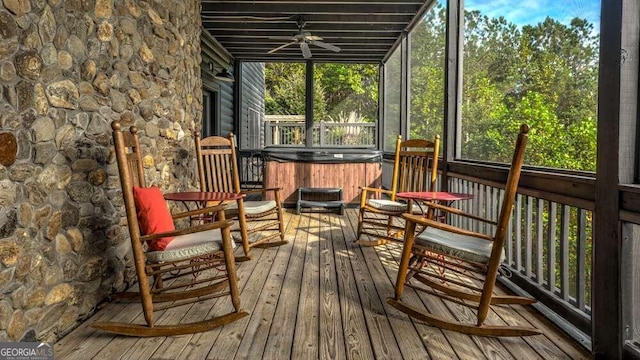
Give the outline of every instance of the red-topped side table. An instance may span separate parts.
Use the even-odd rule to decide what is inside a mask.
[[[233,193],[229,192],[210,192],[188,191],[183,192],[167,193],[164,196],[165,200],[182,202],[187,209],[189,209],[188,203],[193,202],[200,208],[205,207],[208,202],[216,202],[219,204],[226,201],[238,201],[238,208],[243,207],[240,200],[244,198],[244,194]],[[197,219],[191,219],[191,221],[200,220],[210,220],[212,219],[201,218]]]

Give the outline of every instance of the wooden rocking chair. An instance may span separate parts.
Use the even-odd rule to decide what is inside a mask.
[[[357,238],[356,243],[363,246],[374,246],[386,244],[390,241],[401,241],[404,225],[399,224],[394,220],[400,220],[403,213],[422,213],[422,209],[414,203],[413,209],[409,209],[409,202],[401,202],[396,200],[396,194],[400,192],[417,192],[436,191],[437,169],[440,138],[438,134],[433,141],[421,139],[411,139],[403,141],[400,134],[397,139],[395,154],[391,190],[376,188],[363,187],[361,194]],[[362,239],[363,234],[377,240],[368,240]],[[381,199],[382,194],[388,195],[389,199]]]
[[[273,192],[276,200],[257,201],[240,199],[229,203],[226,212],[228,218],[238,218],[241,241],[245,257],[237,259],[241,261],[250,259],[249,253],[251,247],[269,247],[278,246],[288,243],[284,238],[283,219],[279,188],[242,190],[240,186],[240,178],[233,134],[229,133],[228,137],[212,136],[201,139],[198,133],[195,137],[201,191],[210,192],[224,192],[241,193],[246,195]],[[252,222],[257,225],[248,229],[248,222]]]
[[[497,222],[481,218],[456,209],[436,204],[428,204],[432,208],[495,225],[495,233],[491,236],[466,230],[427,218],[408,214],[403,215],[406,221],[405,240],[395,288],[395,297],[387,300],[390,305],[411,316],[441,328],[473,335],[488,336],[524,336],[542,334],[538,329],[519,326],[496,326],[484,325],[491,304],[533,304],[535,299],[518,296],[496,296],[493,292],[500,265],[504,258],[504,245],[513,204],[517,189],[529,129],[528,125],[522,125],[520,130],[507,181],[500,213]],[[476,308],[477,312],[477,323],[471,324],[443,318],[404,303],[401,299],[405,285],[423,292],[435,295],[456,303]],[[416,224],[426,228],[416,234]]]
[[[131,127],[129,132],[124,132],[119,122],[115,120],[112,124],[115,149],[139,288],[139,292],[127,292],[116,294],[116,298],[132,301],[141,301],[146,324],[98,322],[91,325],[96,328],[113,333],[132,336],[168,336],[202,332],[237,320],[249,314],[241,309],[230,229],[232,222],[225,219],[224,206],[217,206],[171,215],[158,188],[146,186],[141,155],[141,150],[136,127]],[[190,304],[229,295],[234,309],[226,314],[191,323],[182,323],[170,325],[155,324],[154,311]],[[215,220],[208,223],[176,230],[172,219],[186,219],[203,213]]]

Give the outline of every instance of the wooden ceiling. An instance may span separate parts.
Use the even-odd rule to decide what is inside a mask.
[[[422,11],[425,0],[332,0],[244,0],[224,1],[202,0],[202,25],[235,59],[249,61],[303,61],[304,57],[299,43],[289,45],[269,55],[268,51],[293,41],[291,38],[298,33],[298,24],[301,19],[304,23],[304,31],[308,35],[322,37],[321,42],[331,44],[341,48],[337,53],[313,44],[308,44],[312,56],[310,60],[319,61],[356,62],[361,63],[380,62],[407,28]]]

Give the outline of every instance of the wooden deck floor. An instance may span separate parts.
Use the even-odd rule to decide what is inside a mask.
[[[276,248],[252,250],[253,260],[238,264],[242,306],[251,316],[206,333],[163,338],[135,338],[112,335],[92,329],[89,325],[96,320],[142,321],[140,304],[110,303],[75,330],[55,344],[56,359],[360,359],[571,359],[589,358],[590,354],[545,320],[534,309],[521,307],[497,307],[488,320],[511,324],[532,323],[546,334],[525,338],[488,338],[469,336],[439,329],[411,319],[384,302],[392,294],[401,247],[395,244],[384,247],[362,248],[354,244],[357,213],[355,209],[347,209],[345,215],[308,213],[297,216],[289,212],[285,214],[289,244]],[[215,311],[220,307],[229,308],[229,300],[218,303],[207,302],[171,309],[159,314],[159,322],[194,321],[202,312]],[[459,316],[468,312],[465,307],[444,302],[436,298],[407,289],[403,298],[412,304],[426,307],[445,316],[453,311]]]

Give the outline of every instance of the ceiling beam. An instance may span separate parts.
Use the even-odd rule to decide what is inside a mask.
[[[232,51],[239,52],[251,50],[251,51],[258,50],[256,51],[264,50],[268,51],[274,48],[287,44],[287,42],[283,42],[276,44],[257,44],[240,46],[236,44],[235,45],[231,44],[226,45],[225,47],[228,51]],[[330,43],[339,47],[343,51],[357,51],[366,52],[377,51],[384,50],[388,52],[389,46],[381,46],[351,45],[353,46],[338,45],[335,43]],[[324,49],[320,46],[317,46],[313,44],[309,44],[310,48],[315,49],[313,48]],[[290,47],[294,48],[298,48],[298,45],[291,42]]]
[[[339,38],[352,39],[360,39],[365,38],[376,39],[395,40],[401,35],[401,31],[395,32],[385,32],[381,33],[371,32],[346,31],[334,30],[325,30],[321,33],[317,33],[313,34],[323,37],[325,39]],[[289,34],[272,30],[268,31],[235,30],[221,29],[207,29],[215,38],[228,36],[250,38],[266,38],[275,37],[279,38]]]
[[[423,2],[418,3],[406,4],[391,2],[377,3],[379,2],[355,3],[321,3],[314,1],[297,1],[281,5],[273,3],[253,1],[249,3],[227,2],[218,2],[212,3],[202,2],[202,13],[213,12],[220,14],[225,13],[239,15],[243,14],[249,16],[264,13],[270,13],[277,12],[283,15],[289,14],[296,15],[303,13],[330,14],[363,14],[363,10],[368,14],[403,14],[414,15],[420,8]]]
[[[307,21],[303,29],[310,32],[317,31],[346,31],[375,32],[401,32],[407,24],[401,24],[349,23],[315,23]],[[288,23],[276,22],[247,23],[239,22],[211,22],[207,20],[203,20],[203,26],[211,31],[216,29],[232,31],[234,30],[241,31],[262,31],[297,32],[298,28],[296,24],[292,22]]]
[[[380,57],[361,57],[353,56],[342,58],[314,56],[310,59],[316,62],[343,63],[371,63],[380,64]],[[240,56],[236,57],[237,60],[249,62],[305,62],[306,60],[300,55],[299,57],[283,56],[278,57],[276,56],[265,56],[255,55],[253,56]]]
[[[364,23],[387,24],[402,24],[405,26],[413,19],[413,15],[401,14],[322,14],[304,13],[283,17],[282,13],[265,13],[260,16],[250,15],[237,15],[229,14],[221,15],[216,12],[207,12],[203,10],[202,15],[203,21],[210,22],[235,22],[254,23],[295,21],[299,14],[307,23],[321,22],[330,24],[337,23]]]

